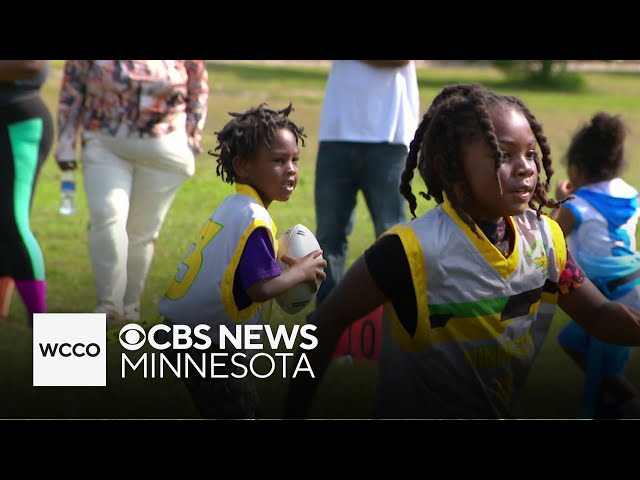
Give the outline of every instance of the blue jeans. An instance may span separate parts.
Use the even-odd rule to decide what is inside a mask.
[[[328,265],[326,270],[327,278],[322,284],[317,294],[317,304],[321,303],[344,275],[347,252],[347,238],[353,229],[357,196],[358,190],[362,191],[374,225],[376,238],[391,227],[406,220],[404,199],[398,190],[401,174],[405,166],[407,151],[406,146],[401,144],[326,141],[319,144],[315,182],[316,235]]]

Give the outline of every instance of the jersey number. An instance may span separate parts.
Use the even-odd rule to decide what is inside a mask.
[[[199,238],[192,246],[191,250],[186,255],[178,269],[176,276],[166,292],[166,296],[173,301],[178,300],[186,294],[196,277],[202,265],[203,259],[202,252],[205,247],[222,229],[223,226],[211,220],[209,220],[200,233]]]

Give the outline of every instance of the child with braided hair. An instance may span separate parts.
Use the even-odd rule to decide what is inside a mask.
[[[230,184],[236,183],[236,193],[226,197],[211,215],[187,251],[173,280],[158,305],[167,325],[209,325],[213,353],[219,352],[219,329],[222,324],[234,332],[236,324],[259,323],[268,301],[299,284],[306,283],[316,292],[319,281],[324,280],[326,263],[320,249],[300,259],[280,257],[291,267],[282,272],[276,261],[276,226],[267,209],[273,201],[288,201],[298,182],[299,140],[304,147],[305,132],[289,118],[293,106],[275,111],[262,104],[243,113],[229,113],[233,117],[217,135],[218,144],[211,154],[217,157],[217,175]],[[257,392],[251,377],[242,375],[242,368],[231,363],[215,372],[228,378],[202,378],[197,375],[183,378],[201,415],[206,418],[255,418],[258,403]],[[195,350],[199,358],[202,351]]]
[[[585,273],[607,298],[620,302],[636,310],[640,310],[640,254],[636,250],[636,229],[639,216],[638,191],[619,177],[625,164],[624,153],[626,126],[619,116],[598,112],[574,134],[566,155],[569,179],[559,182],[556,188],[556,197],[561,198],[571,195],[575,197],[551,214],[563,230],[576,260]],[[574,321],[570,321],[561,332],[558,339],[563,349],[586,372],[586,381],[578,414],[579,418],[640,418],[640,393],[636,387],[624,374],[631,352],[629,347],[604,343],[590,336]]]
[[[443,88],[423,117],[412,142],[399,188],[415,218],[388,230],[355,263],[340,284],[314,314],[318,347],[306,354],[315,376],[299,375],[291,381],[285,405],[285,417],[306,417],[314,394],[328,364],[341,332],[352,322],[383,303],[384,307],[383,335],[374,412],[376,418],[512,418],[520,416],[518,396],[549,328],[547,307],[555,302],[590,334],[610,343],[640,345],[640,315],[619,303],[608,301],[580,270],[565,245],[563,233],[557,223],[541,213],[543,207],[558,208],[561,203],[546,196],[553,171],[551,153],[541,125],[522,101],[515,97],[498,95],[476,84],[462,84]],[[439,205],[415,219],[417,203],[410,184],[416,167],[426,185],[425,199],[434,199]]]

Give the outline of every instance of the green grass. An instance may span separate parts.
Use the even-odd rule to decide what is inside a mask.
[[[119,379],[120,351],[118,345],[109,347],[109,379],[107,388],[35,388],[31,386],[31,334],[26,325],[26,313],[17,296],[13,302],[9,324],[0,331],[0,418],[192,418],[196,413],[182,384],[174,379],[148,380],[137,378]],[[243,63],[213,62],[209,65],[211,93],[203,143],[205,151],[215,146],[215,134],[229,119],[227,112],[244,110],[263,101],[275,108],[282,108],[292,101],[295,110],[291,117],[308,132],[306,147],[301,149],[301,180],[290,202],[273,204],[270,211],[281,232],[296,223],[302,223],[315,230],[313,202],[314,170],[321,105],[328,68],[320,66],[269,66]],[[519,85],[507,80],[496,69],[468,68],[419,68],[421,111],[425,111],[431,100],[445,85],[462,82],[479,82],[500,93],[520,96],[542,123],[552,148],[557,180],[566,177],[561,160],[572,131],[599,109],[623,115],[631,130],[626,146],[631,165],[625,177],[633,185],[640,186],[640,166],[632,162],[640,156],[640,74],[597,73],[583,74],[586,86],[582,92],[556,92]],[[47,269],[50,312],[85,312],[93,310],[95,297],[87,244],[87,210],[81,176],[78,185],[78,212],[69,218],[58,214],[60,174],[51,155],[44,167],[37,187],[32,212],[31,225],[42,246]],[[234,189],[215,176],[215,158],[204,153],[197,157],[197,172],[179,191],[156,245],[156,254],[143,297],[143,315],[152,321],[157,321],[156,305],[192,237],[215,206]],[[555,336],[566,321],[566,316],[559,312],[524,390],[525,413],[530,418],[572,418],[583,382],[579,371],[559,350]],[[371,396],[375,387],[376,364],[366,363],[353,366],[331,365],[320,388],[311,414],[317,418],[369,418],[371,414]],[[374,239],[373,227],[362,198],[359,199],[354,233],[350,237],[349,263],[356,259]],[[286,383],[283,379],[271,378],[258,383],[263,401],[261,415],[267,418],[279,418]],[[56,61],[43,91],[47,103],[55,117],[62,62]],[[303,321],[311,307],[293,317],[284,315],[275,306],[273,323]],[[635,356],[630,363],[629,376],[638,383],[640,376],[640,360]],[[420,200],[418,214],[423,213],[433,205]],[[421,179],[414,182],[414,192],[424,188]]]

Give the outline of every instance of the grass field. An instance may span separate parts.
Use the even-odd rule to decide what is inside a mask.
[[[0,418],[191,418],[197,415],[180,381],[173,379],[155,380],[119,377],[120,354],[117,346],[109,348],[108,388],[35,388],[31,386],[31,333],[26,324],[26,312],[17,296],[13,302],[9,324],[0,331]],[[314,230],[313,188],[318,125],[327,71],[327,66],[276,66],[212,61],[209,65],[210,83],[209,113],[203,139],[205,151],[215,147],[214,133],[229,120],[227,112],[240,111],[264,101],[276,109],[292,102],[296,111],[291,117],[308,132],[307,146],[300,151],[301,180],[290,202],[273,204],[270,211],[281,232],[296,223],[302,223]],[[524,88],[506,81],[498,71],[488,68],[420,68],[419,77],[422,113],[443,85],[464,82],[479,82],[500,93],[520,96],[542,124],[552,147],[557,180],[565,177],[562,155],[575,128],[598,110],[622,114],[631,131],[626,145],[630,166],[625,178],[633,185],[640,186],[640,166],[633,162],[640,158],[640,75],[636,73],[584,73],[587,88],[581,92],[557,92]],[[58,215],[60,174],[51,155],[44,167],[37,187],[32,213],[32,227],[42,246],[47,269],[49,307],[51,312],[90,312],[94,306],[95,297],[87,244],[87,212],[81,176],[78,176],[78,212],[68,217]],[[215,176],[215,158],[203,152],[198,158],[196,174],[179,191],[156,246],[156,253],[143,298],[143,316],[152,322],[157,321],[156,305],[192,237],[216,205],[234,189]],[[524,404],[527,418],[573,418],[583,380],[579,371],[559,350],[554,336],[566,321],[566,316],[560,311],[556,316],[548,339],[525,387]],[[371,396],[375,386],[376,365],[370,363],[351,366],[331,365],[321,386],[311,414],[317,418],[370,418]],[[350,239],[349,262],[354,261],[374,239],[373,227],[363,202],[359,200],[355,229]],[[279,418],[286,384],[282,379],[270,378],[259,383],[263,402],[261,414],[263,418]],[[62,61],[55,61],[43,94],[54,115],[61,76]],[[295,317],[286,316],[275,306],[273,323],[303,321],[310,308]],[[635,355],[629,369],[630,378],[640,384],[640,361]],[[421,200],[418,215],[432,207]],[[424,188],[420,179],[414,182],[414,191]]]

